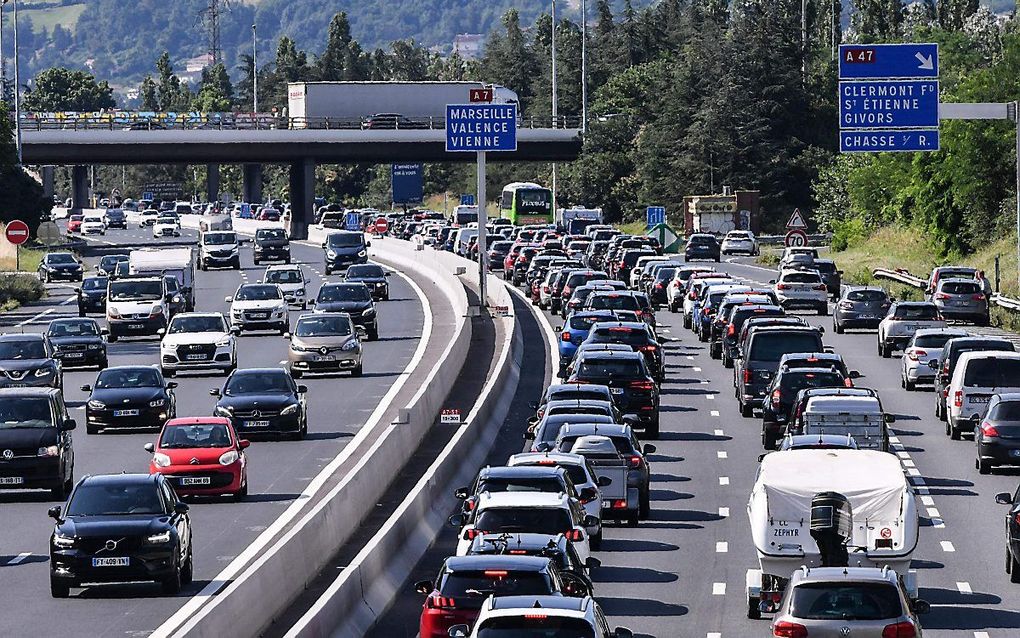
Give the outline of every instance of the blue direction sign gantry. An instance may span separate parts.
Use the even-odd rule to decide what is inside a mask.
[[[934,78],[939,77],[938,45],[934,43],[905,43],[901,44],[872,44],[864,45],[846,44],[840,45],[839,79]]]
[[[476,103],[463,105],[447,105],[446,120],[446,152],[456,152],[517,151],[517,104],[486,104]]]
[[[939,82],[935,80],[910,80],[906,81],[870,81],[840,82],[840,125],[841,129],[937,127],[939,123]]]
[[[940,147],[939,129],[930,129],[920,130],[913,130],[872,130],[840,131],[840,151],[844,153],[853,152],[898,152],[937,151]]]

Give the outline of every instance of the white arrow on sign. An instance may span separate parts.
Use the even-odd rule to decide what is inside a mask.
[[[917,52],[915,56],[920,62],[919,69],[924,70],[934,70],[934,61],[932,55],[924,56],[921,52]]]

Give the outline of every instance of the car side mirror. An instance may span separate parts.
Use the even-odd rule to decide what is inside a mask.
[[[541,452],[546,452],[554,450],[554,443],[546,441],[539,443],[535,446],[536,451]]]
[[[233,301],[233,297],[231,296],[226,296],[223,300],[227,303],[232,303]]]
[[[844,273],[845,272],[841,270],[837,270],[836,272],[835,270],[835,274],[842,276]]]
[[[180,501],[175,504],[174,508],[174,512],[178,514],[184,514],[188,512],[190,508],[188,504]]]
[[[100,334],[105,336],[109,334],[109,328],[104,326],[100,330]]]
[[[1007,505],[1012,505],[1012,497],[1010,493],[1006,492],[1002,492],[995,495],[994,499],[996,504]]]
[[[852,379],[858,379],[862,376],[860,372],[856,370],[853,370],[849,371],[849,378]]]
[[[462,514],[455,514],[449,517],[448,522],[450,526],[459,528],[464,525],[465,521],[465,516]]]
[[[460,487],[455,490],[454,494],[457,499],[463,500],[469,497],[469,489],[466,487]]]
[[[156,332],[160,337],[164,336],[166,334],[166,330],[163,328],[159,328]]]
[[[612,484],[612,478],[608,476],[599,476],[597,480],[597,485],[600,487],[606,487]]]
[[[298,385],[297,387],[297,391],[299,394],[303,394],[308,392],[308,387],[305,385]]]
[[[452,638],[467,638],[469,634],[469,629],[468,625],[464,624],[458,624],[450,627],[448,631],[448,635]]]
[[[758,462],[761,463],[768,454],[769,453],[762,453],[758,455]]]
[[[73,289],[75,293],[80,295],[81,293],[81,288],[76,287],[76,288]]]
[[[385,277],[389,277],[392,276],[393,273],[389,271],[386,271],[384,274]]]
[[[150,453],[154,453],[154,444],[152,443],[147,443],[143,445],[143,449],[147,452]]]
[[[768,281],[769,284],[775,284],[776,282],[777,281],[773,279]]]
[[[625,627],[617,627],[613,632],[613,638],[633,638],[634,636],[633,632],[629,629]]]
[[[65,431],[71,431],[76,429],[77,425],[75,419],[68,418],[64,421],[61,428]]]
[[[209,390],[209,394],[212,396],[216,397],[220,397],[222,396],[221,391],[219,388],[213,388]]]
[[[585,527],[594,527],[599,525],[600,521],[598,517],[591,515],[586,515],[582,520],[582,525]]]
[[[48,509],[47,513],[49,517],[59,521],[61,518],[61,506],[53,506]]]
[[[657,452],[657,447],[652,444],[645,444],[642,449],[643,454],[651,454]]]
[[[326,249],[327,246],[326,242],[321,243],[321,249]]]
[[[172,390],[177,388],[179,384],[175,381],[171,381],[166,383],[166,387],[168,390]]]
[[[930,612],[931,607],[929,602],[925,600],[921,599],[917,599],[912,602],[911,606],[913,610],[916,614],[926,614]]]
[[[92,390],[92,386],[88,384],[84,384],[80,386],[80,390],[84,392],[91,392]]]
[[[886,413],[883,418],[884,418],[885,423],[889,424],[897,422],[896,421],[896,416],[893,414]]]
[[[419,593],[426,595],[430,594],[433,590],[434,586],[432,582],[427,580],[417,581],[414,585],[414,590]]]
[[[283,338],[288,339],[288,340],[292,338],[292,334],[290,332],[286,332],[282,334]]]
[[[251,444],[250,440],[245,439],[241,439],[238,441],[238,445],[240,449],[247,449]]]
[[[365,245],[366,248],[371,247],[371,241],[367,241],[366,240]]]

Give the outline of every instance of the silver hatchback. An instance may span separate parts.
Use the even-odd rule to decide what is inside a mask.
[[[929,605],[926,601],[909,599],[896,572],[890,569],[829,567],[808,569],[804,567],[793,573],[772,624],[774,636],[825,638],[883,638],[887,636],[906,636],[921,638],[922,630],[916,614],[928,612]]]
[[[352,376],[360,377],[363,371],[362,346],[351,318],[347,313],[330,313],[303,314],[298,320],[293,332],[289,334],[290,344],[288,351],[288,368],[294,378],[299,378],[306,373],[333,373],[350,370]]]

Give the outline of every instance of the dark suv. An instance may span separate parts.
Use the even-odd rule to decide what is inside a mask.
[[[618,407],[623,414],[635,416],[640,424],[644,426],[644,433],[647,438],[657,438],[659,434],[659,389],[642,353],[634,352],[604,351],[588,351],[582,353],[574,364],[572,376],[566,383],[594,383],[608,386]]]
[[[349,265],[367,263],[368,259],[367,249],[370,245],[362,232],[341,231],[330,233],[322,244],[325,258],[325,267],[324,274],[328,276],[333,272],[346,269]]]
[[[282,228],[261,228],[256,231],[253,248],[254,265],[258,265],[263,261],[281,260],[285,263],[289,264],[291,260],[291,252],[289,239],[286,230]]]
[[[948,341],[937,358],[931,360],[928,365],[936,370],[934,382],[935,390],[935,415],[943,421],[947,419],[947,399],[950,383],[952,379],[956,364],[962,354],[967,352],[990,351],[1015,352],[1015,347],[1013,343],[1003,338],[974,336],[954,338]]]
[[[49,388],[0,388],[0,451],[0,489],[23,489],[36,488],[49,489],[55,499],[64,499],[73,485],[74,456],[70,431],[76,428],[76,422],[69,417],[61,391]]]
[[[722,333],[720,339],[720,356],[725,368],[733,368],[735,358],[739,358],[738,347],[738,340],[744,325],[749,319],[761,319],[786,317],[786,312],[780,306],[772,304],[753,304],[749,305],[737,305],[732,307],[727,320],[722,328]]]
[[[720,262],[721,256],[721,246],[718,240],[715,236],[708,234],[693,234],[689,239],[685,248],[685,261],[702,260],[708,260]]]
[[[824,350],[820,331],[813,327],[776,326],[756,328],[750,332],[736,372],[736,392],[741,415],[745,417],[753,417],[753,409],[762,407],[765,398],[766,390],[777,370],[782,356],[786,354],[805,352],[818,352]]]
[[[836,367],[827,367],[781,368],[766,390],[766,397],[763,403],[762,446],[767,450],[774,450],[777,442],[785,436],[787,425],[790,419],[790,413],[795,397],[800,390],[810,388],[847,387],[850,379],[844,376]]]
[[[52,347],[43,335],[33,334],[8,333],[0,336],[0,387],[32,387],[47,386],[62,389],[62,367],[59,360],[55,358]]]
[[[600,322],[593,325],[584,343],[588,344],[603,343],[615,343],[630,346],[634,351],[643,353],[652,375],[661,382],[665,372],[662,348],[651,329],[643,322],[624,322]]]

